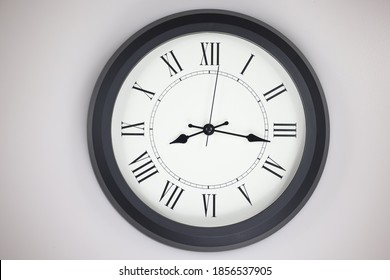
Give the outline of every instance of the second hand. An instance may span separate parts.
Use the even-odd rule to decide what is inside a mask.
[[[209,122],[210,125],[211,123],[213,113],[215,98],[217,85],[219,73],[219,64],[217,69],[216,76],[216,77],[214,89],[212,103],[210,115]],[[206,147],[207,147],[209,136],[210,135],[207,135],[206,142]]]

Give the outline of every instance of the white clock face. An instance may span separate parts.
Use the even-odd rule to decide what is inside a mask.
[[[292,79],[280,63],[261,47],[235,35],[213,32],[200,32],[178,37],[158,46],[142,58],[127,76],[118,94],[113,111],[111,135],[116,162],[129,187],[150,208],[171,220],[188,225],[207,227],[230,225],[250,218],[267,208],[283,193],[296,173],[302,157],[306,134],[305,114],[299,93]]]

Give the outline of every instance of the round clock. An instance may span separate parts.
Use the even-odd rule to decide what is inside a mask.
[[[168,16],[145,27],[126,41],[108,62],[96,84],[90,107],[88,132],[90,153],[95,171],[104,191],[114,205],[127,220],[147,234],[165,243],[187,249],[212,251],[230,249],[249,244],[269,236],[288,222],[303,206],[314,190],[324,167],[327,153],[329,136],[329,122],[325,99],[319,82],[307,61],[294,45],[278,32],[262,22],[240,14],[217,10],[196,10]]]

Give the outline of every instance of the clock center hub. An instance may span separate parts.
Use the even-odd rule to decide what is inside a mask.
[[[215,127],[211,124],[207,124],[203,127],[203,131],[207,136],[208,134],[208,136],[213,134],[215,130]]]

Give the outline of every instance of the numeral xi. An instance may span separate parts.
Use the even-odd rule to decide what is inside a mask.
[[[183,69],[179,63],[175,55],[172,50],[167,53],[161,56],[160,58],[165,62],[168,67],[169,71],[171,77],[179,72],[183,71]],[[173,58],[173,63],[172,61]]]

